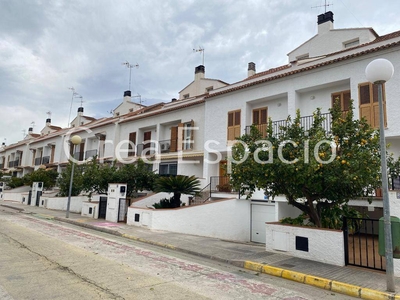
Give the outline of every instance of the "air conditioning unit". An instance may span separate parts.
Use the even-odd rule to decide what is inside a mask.
[[[164,143],[162,144],[161,145],[161,150],[163,151],[171,149],[170,148],[170,143]]]

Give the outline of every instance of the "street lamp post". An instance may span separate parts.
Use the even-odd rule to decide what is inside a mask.
[[[72,162],[72,168],[71,172],[69,189],[67,205],[66,214],[66,218],[69,218],[69,214],[71,198],[72,189],[73,179],[74,173],[75,159],[73,156],[71,160]],[[72,147],[75,148],[76,145],[80,144],[82,140],[80,136],[79,135],[75,135],[71,137],[70,142],[71,143],[75,146]]]
[[[368,64],[365,71],[368,81],[377,85],[378,89],[378,94],[380,125],[380,144],[382,184],[383,200],[384,229],[385,245],[386,268],[387,286],[387,290],[390,292],[395,292],[393,256],[392,239],[391,231],[390,210],[388,180],[387,172],[386,149],[384,126],[383,94],[383,84],[392,78],[394,72],[394,68],[391,62],[385,59],[380,58],[374,60]]]

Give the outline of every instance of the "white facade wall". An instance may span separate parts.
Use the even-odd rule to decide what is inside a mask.
[[[345,266],[344,247],[344,240],[343,231],[335,230],[312,228],[300,227],[271,223],[266,223],[266,251],[278,253],[283,253],[292,256],[334,265],[341,266]],[[303,237],[308,239],[308,252],[299,250],[296,250],[296,243],[295,245],[296,236]]]
[[[373,41],[376,37],[369,28],[340,29],[336,29],[329,30],[329,25],[333,23],[327,22],[320,25],[318,34],[294,50],[288,54],[290,62],[296,60],[296,57],[308,53],[310,57],[315,57],[343,50],[345,49],[344,42],[348,42],[359,38],[360,45],[366,43]]]
[[[218,238],[230,240],[249,241],[250,235],[250,202],[245,200],[230,199],[197,206],[182,207],[178,209],[145,209],[131,206],[128,210],[128,217],[127,224],[157,230],[163,230],[173,232]],[[135,222],[135,214],[139,214],[140,218],[140,222]]]

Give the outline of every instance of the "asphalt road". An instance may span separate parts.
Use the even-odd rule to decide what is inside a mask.
[[[282,279],[249,271],[182,253],[137,242],[100,232],[54,221],[41,219],[3,209],[0,213],[0,299],[134,299],[281,299],[290,300],[313,299],[353,299],[353,298]]]

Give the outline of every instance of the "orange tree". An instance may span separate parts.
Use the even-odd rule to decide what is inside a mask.
[[[302,211],[316,227],[322,227],[325,223],[321,217],[327,211],[339,209],[351,199],[369,194],[374,189],[381,186],[380,177],[379,133],[368,125],[364,119],[358,120],[353,119],[353,106],[351,102],[350,110],[343,113],[337,103],[330,111],[330,123],[323,118],[319,109],[313,114],[313,122],[310,128],[303,128],[299,110],[293,120],[289,116],[285,125],[279,128],[279,133],[273,132],[273,122],[269,121],[265,139],[255,127],[251,128],[250,134],[242,136],[232,149],[232,163],[231,182],[234,187],[250,198],[255,189],[265,189],[270,196],[285,195],[289,203]],[[330,124],[329,128],[324,128],[323,124]]]

